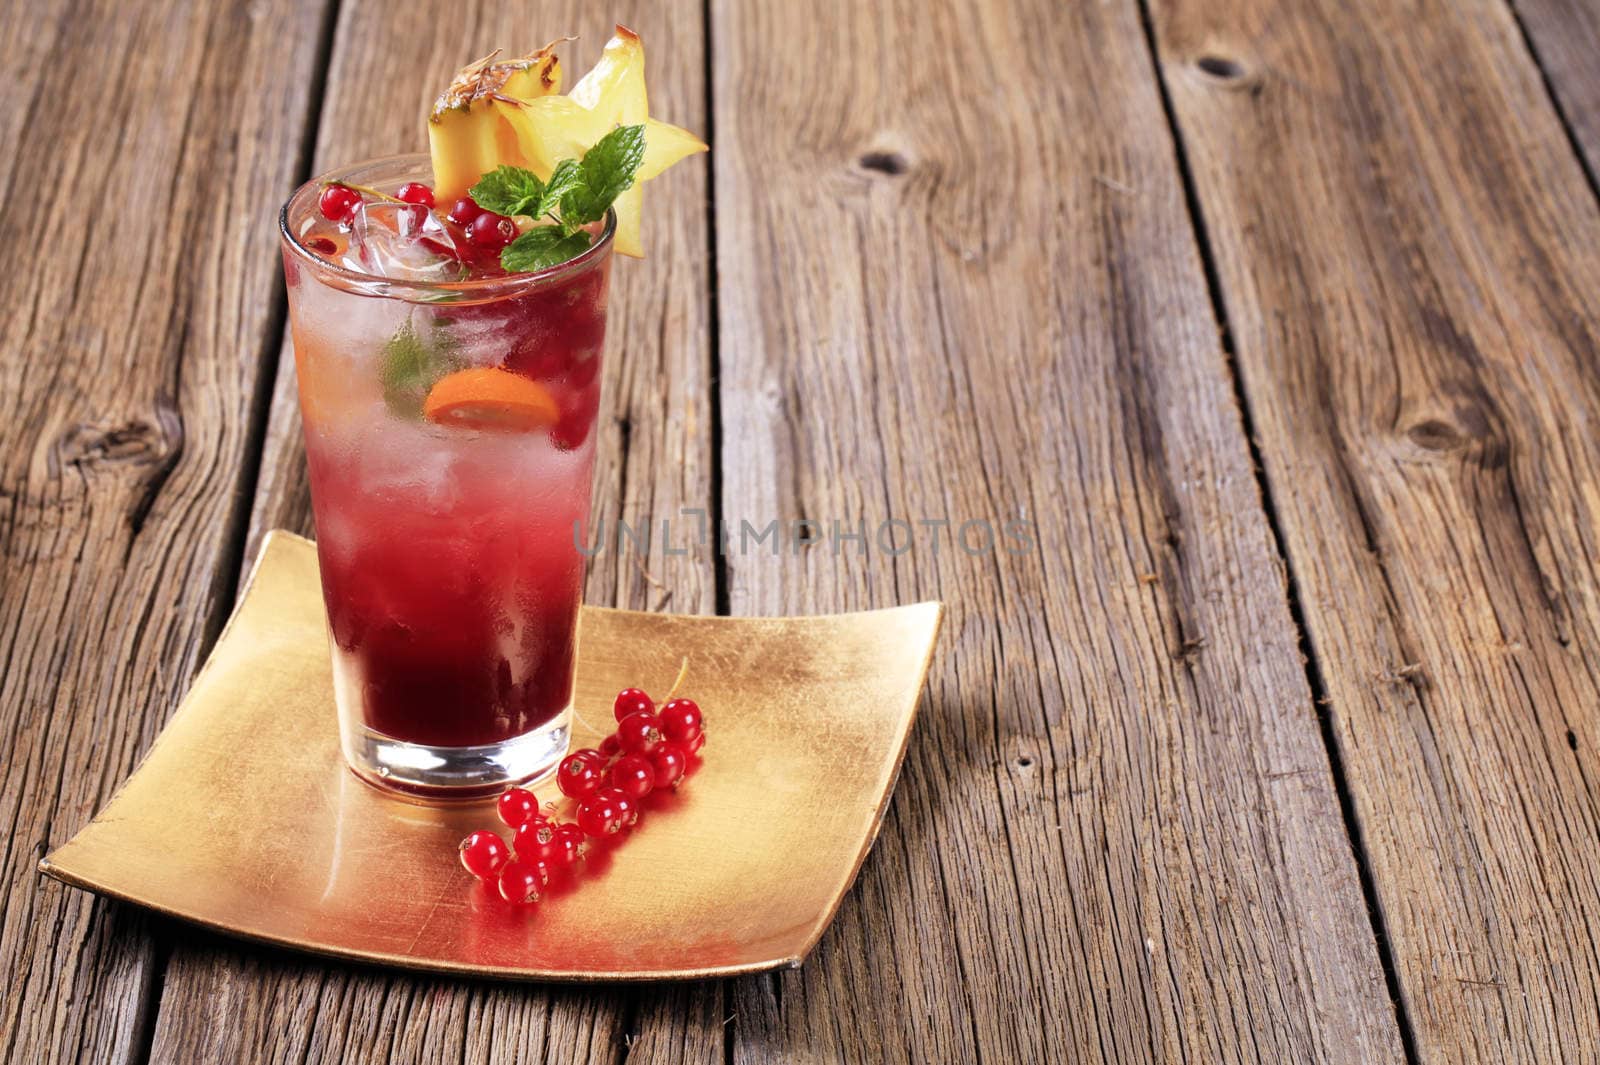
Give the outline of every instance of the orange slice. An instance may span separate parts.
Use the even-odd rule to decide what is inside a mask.
[[[450,373],[435,383],[424,400],[423,413],[427,419],[438,424],[468,428],[529,431],[553,425],[560,419],[560,409],[548,389],[537,382],[501,368],[470,368]]]

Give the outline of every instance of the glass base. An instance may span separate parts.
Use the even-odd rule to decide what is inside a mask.
[[[359,777],[377,786],[417,797],[432,799],[473,799],[495,794],[510,785],[528,783],[552,774],[568,751],[570,739],[570,710],[531,732],[492,744],[464,747],[442,747],[399,741],[356,724],[343,730],[342,744],[347,762]]]

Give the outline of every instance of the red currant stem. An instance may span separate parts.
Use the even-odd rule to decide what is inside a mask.
[[[674,698],[687,675],[689,666],[689,659],[686,655],[682,660],[680,669],[674,682],[666,697],[662,702],[663,705]]]
[[[567,817],[570,820],[575,815],[576,807],[581,802],[581,798],[571,798],[563,794],[560,798],[546,801],[541,808],[547,811],[547,819],[554,823],[558,822],[561,818],[564,809]]]
[[[364,195],[388,202],[402,204],[407,202],[395,196],[383,192],[372,187],[344,182],[326,182],[323,187],[342,187],[350,189]]]

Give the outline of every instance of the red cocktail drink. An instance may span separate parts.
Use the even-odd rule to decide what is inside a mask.
[[[345,754],[358,773],[395,787],[467,795],[544,773],[566,752],[584,561],[574,536],[589,511],[612,228],[595,226],[593,246],[567,263],[537,273],[507,275],[492,256],[475,254],[462,228],[424,206],[368,201],[351,224],[331,225],[318,214],[319,181],[299,191],[283,211],[285,267],[323,587],[332,645],[335,688]],[[334,177],[388,195],[428,171],[419,157],[366,164]]]

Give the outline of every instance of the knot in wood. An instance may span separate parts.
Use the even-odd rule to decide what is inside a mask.
[[[107,463],[144,465],[161,463],[169,452],[163,434],[157,425],[141,419],[135,419],[113,426],[94,425],[80,422],[70,426],[58,437],[52,450],[56,465],[63,468],[70,465],[82,467]]]
[[[1222,56],[1208,54],[1198,58],[1196,65],[1203,72],[1212,77],[1220,80],[1229,81],[1243,78],[1245,74],[1245,68],[1236,60]]]
[[[1446,451],[1461,447],[1467,440],[1457,426],[1441,419],[1431,418],[1416,424],[1406,430],[1406,436],[1418,447],[1433,451]]]
[[[864,170],[891,176],[899,176],[905,174],[910,168],[910,161],[900,152],[890,150],[872,150],[864,153],[858,161],[858,165]]]
[[[1470,400],[1457,403],[1450,415],[1425,417],[1405,430],[1404,435],[1415,447],[1433,452],[1471,451],[1476,461],[1486,468],[1496,468],[1506,465],[1510,455],[1510,440],[1497,429],[1491,418],[1482,407]]]

